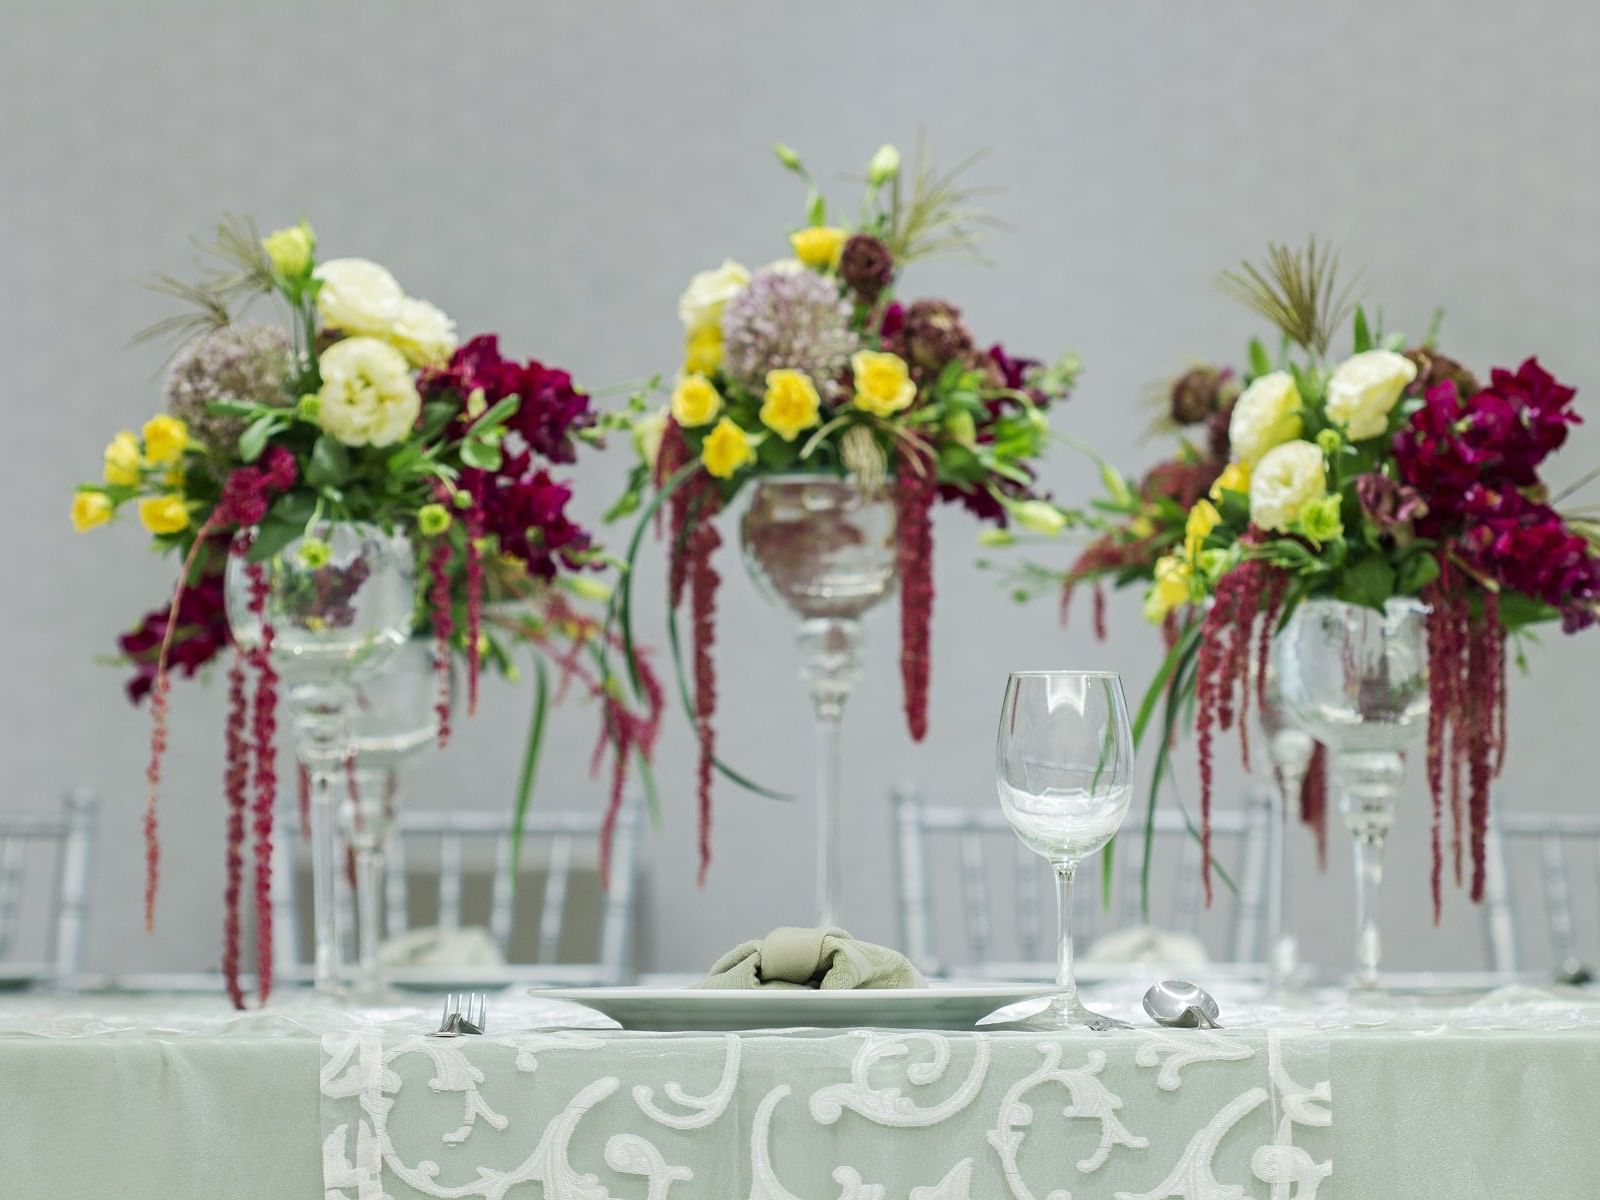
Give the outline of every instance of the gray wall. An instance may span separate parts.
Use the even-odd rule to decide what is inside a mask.
[[[65,520],[71,484],[96,472],[101,441],[157,404],[160,351],[121,349],[128,335],[164,310],[135,280],[187,262],[186,238],[231,209],[273,225],[310,216],[329,252],[377,257],[470,330],[499,329],[509,350],[563,363],[597,386],[673,365],[676,295],[690,273],[730,255],[755,264],[781,254],[801,197],[766,149],[776,137],[798,146],[829,180],[857,170],[883,139],[909,147],[923,128],[946,160],[988,146],[980,177],[1006,186],[992,206],[1014,229],[992,240],[993,267],[918,267],[906,287],[959,299],[978,331],[1029,351],[1081,350],[1088,373],[1056,421],[1136,469],[1159,450],[1139,442],[1142,394],[1190,357],[1237,355],[1257,325],[1211,289],[1217,268],[1312,230],[1341,244],[1394,325],[1420,329],[1435,303],[1448,305],[1447,346],[1481,368],[1535,351],[1561,377],[1600,395],[1597,19],[1588,3],[1075,3],[652,3],[23,3],[7,0],[0,43],[1,327],[9,422],[0,492],[10,570],[0,600],[5,809],[45,806],[67,781],[89,782],[109,796],[92,955],[102,967],[199,967],[215,961],[221,852],[219,688],[179,685],[164,809],[166,879],[157,934],[138,933],[139,814],[148,723],[94,656],[171,585],[171,564],[150,557],[131,528],[75,538]],[[1110,643],[1095,645],[1083,621],[1063,632],[1049,603],[1019,612],[971,565],[974,525],[951,512],[939,516],[932,737],[913,748],[900,721],[893,612],[871,620],[873,670],[850,711],[847,918],[861,935],[891,936],[887,786],[900,775],[936,782],[945,799],[989,805],[992,720],[1007,667],[1114,666],[1137,688],[1158,658],[1132,595],[1113,602]],[[716,816],[717,863],[703,892],[694,887],[690,737],[675,714],[660,757],[669,809],[651,848],[649,966],[692,968],[738,938],[809,915],[810,813],[721,789]],[[722,743],[730,758],[772,780],[808,781],[811,739],[785,619],[763,606],[729,556],[721,627]],[[1516,679],[1506,794],[1525,809],[1587,806],[1600,753],[1589,737],[1600,634],[1531,648],[1529,676]],[[526,689],[492,684],[481,716],[413,774],[418,796],[478,807],[507,802],[529,701]],[[1480,953],[1471,909],[1453,894],[1440,932],[1426,918],[1425,796],[1413,787],[1393,850],[1392,943],[1394,965],[1471,964]],[[1302,878],[1298,898],[1317,959],[1346,962],[1347,849],[1338,841],[1329,879]],[[585,770],[593,714],[562,712],[542,781],[541,804],[598,804]],[[580,512],[595,518],[620,482],[629,454],[620,446],[582,467]],[[1087,498],[1093,474],[1063,450],[1045,473],[1061,498]],[[1567,482],[1593,464],[1600,431],[1580,429],[1554,475]],[[659,571],[645,565],[645,629],[658,629]]]

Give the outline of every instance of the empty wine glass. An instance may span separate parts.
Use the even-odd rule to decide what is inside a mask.
[[[1016,1024],[1027,1028],[1051,1030],[1078,1027],[1100,1030],[1125,1027],[1124,1023],[1088,1010],[1079,1002],[1073,967],[1070,925],[1072,883],[1079,861],[1105,847],[1124,821],[1132,793],[1133,752],[1130,723],[1119,675],[1108,672],[1014,672],[1008,679],[995,750],[997,789],[1006,818],[1022,842],[1052,863],[1057,883],[1058,949],[1056,991],[1042,1010]]]

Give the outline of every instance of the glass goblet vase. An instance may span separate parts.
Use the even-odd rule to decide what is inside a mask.
[[[312,855],[314,954],[313,979],[317,992],[330,996],[340,992],[340,956],[335,907],[338,860],[333,799],[351,759],[356,684],[381,672],[409,635],[414,597],[413,556],[408,539],[367,523],[325,520],[258,562],[247,557],[257,531],[242,531],[229,558],[225,589],[228,618],[234,639],[248,653],[264,648],[283,685],[296,752],[310,782],[309,830]]]
[[[851,479],[817,475],[765,476],[754,483],[740,526],[743,556],[748,572],[766,597],[799,616],[800,674],[813,702],[816,736],[816,924],[826,927],[838,924],[838,809],[841,775],[840,729],[845,705],[863,670],[861,616],[892,593],[896,576],[896,512],[887,488],[871,495]]]
[[[437,738],[440,730],[441,670],[436,644],[430,639],[414,638],[398,649],[382,675],[356,685],[352,735],[353,759],[341,812],[342,832],[354,858],[357,953],[355,988],[362,997],[375,998],[383,994],[384,984],[380,955],[383,920],[382,890],[389,843],[402,790],[402,769],[406,761]]]
[[[1301,729],[1328,747],[1332,778],[1345,822],[1354,839],[1357,908],[1354,983],[1359,990],[1378,988],[1381,953],[1378,918],[1386,838],[1393,824],[1404,771],[1404,751],[1425,727],[1429,706],[1424,606],[1412,600],[1390,599],[1382,610],[1326,599],[1302,601],[1274,644],[1274,664],[1284,701]]]
[[[1056,989],[1041,1010],[1016,1023],[1018,1027],[1040,1030],[1083,1028],[1098,1030],[1122,1027],[1124,1023],[1086,1009],[1079,1000],[1074,971],[1071,933],[1072,887],[1079,862],[1107,845],[1125,819],[1132,793],[1133,752],[1131,726],[1119,676],[1104,672],[1016,672],[1008,678],[996,743],[996,782],[1001,809],[1021,842],[1051,863],[1056,878],[1058,947]]]

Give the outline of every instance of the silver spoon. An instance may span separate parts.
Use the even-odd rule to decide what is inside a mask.
[[[1196,984],[1179,980],[1166,980],[1151,986],[1143,996],[1143,1007],[1147,1014],[1160,1025],[1176,1028],[1219,1028],[1218,1020],[1219,1010],[1216,1000],[1207,992]]]

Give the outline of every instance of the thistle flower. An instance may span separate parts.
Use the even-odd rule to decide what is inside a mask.
[[[962,319],[960,311],[955,305],[943,300],[926,299],[915,301],[906,311],[904,332],[905,356],[917,369],[931,374],[940,371],[950,362],[972,358],[976,348],[973,336]]]
[[[749,285],[728,303],[721,317],[726,371],[736,381],[753,392],[761,392],[768,371],[790,368],[807,373],[825,397],[836,391],[836,381],[859,342],[849,327],[850,307],[831,281],[811,271],[791,272],[768,268],[756,273]]]
[[[290,365],[290,345],[286,334],[277,327],[260,324],[227,325],[203,335],[186,344],[173,359],[167,375],[165,390],[167,411],[184,422],[195,438],[213,451],[232,451],[245,427],[245,418],[212,414],[207,405],[220,400],[276,405],[288,404],[285,381]]]
[[[864,304],[874,304],[884,289],[892,282],[894,275],[894,262],[888,249],[879,238],[864,234],[857,234],[850,237],[843,246],[838,265],[839,276]]]

